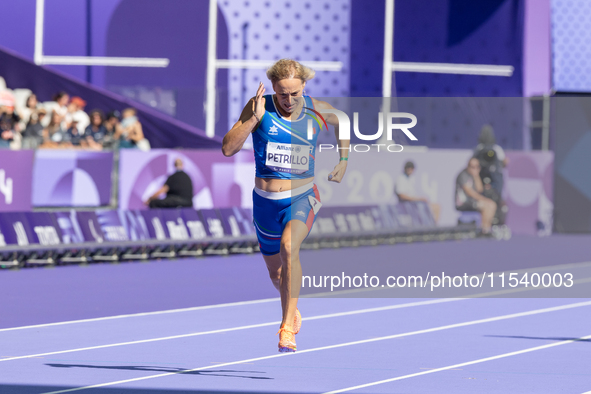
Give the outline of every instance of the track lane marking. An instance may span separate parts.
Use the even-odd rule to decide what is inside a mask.
[[[467,366],[518,355],[532,352],[558,346],[564,345],[583,340],[591,339],[591,335],[587,335],[576,339],[567,340],[545,345],[538,346],[521,350],[475,360],[456,364],[450,366],[438,368],[430,370],[383,380],[345,388],[323,393],[326,394],[334,394],[346,392],[392,382],[429,374],[449,370],[456,369]]]
[[[119,315],[103,317],[68,321],[15,327],[0,329],[1,332],[20,330],[26,329],[47,327],[64,325],[81,323],[101,321],[127,318],[132,317],[138,317],[173,313],[212,309],[237,306],[250,305],[272,302],[281,300],[278,296],[277,298],[271,298],[256,300],[210,305],[186,308],[140,313]]]
[[[238,306],[250,305],[278,301],[280,297],[273,298],[209,305],[168,310],[119,315],[59,322],[6,328],[0,329],[0,332],[38,328],[101,321],[146,316],[202,310]],[[550,266],[512,270],[511,272],[519,273],[538,270],[562,270],[572,268],[583,268],[591,265],[591,262],[574,263]],[[328,292],[303,295],[299,298],[318,298],[331,296],[336,297],[342,295],[370,291],[379,291],[382,289],[376,288],[371,288],[367,289],[355,289],[336,292]],[[480,295],[471,295],[465,296],[474,298],[492,296],[492,295],[512,293],[515,289],[507,291],[484,293]],[[584,283],[589,281],[576,280],[575,283]],[[495,275],[507,271],[500,271],[492,273]]]
[[[78,348],[29,355],[0,358],[0,362],[39,357],[61,354],[100,349],[123,346],[155,342],[176,339],[229,332],[278,325],[282,322],[279,321],[270,322],[213,330],[185,334],[132,341]],[[324,319],[368,313],[407,308],[418,306],[437,304],[458,301],[467,300],[462,298],[454,298],[450,299],[439,299],[386,306],[349,311],[308,317],[301,319],[307,321]]]
[[[363,340],[349,342],[303,350],[292,353],[282,353],[220,364],[212,365],[185,370],[116,381],[62,390],[43,393],[44,394],[59,394],[122,384],[175,375],[240,364],[249,363],[282,357],[293,357],[297,355],[326,350],[398,338],[440,331],[450,329],[504,320],[521,317],[564,310],[591,305],[591,301],[573,303],[555,307],[546,308],[488,318],[442,326],[426,329]],[[537,350],[558,345],[557,343],[549,345],[545,345],[523,351],[524,352]],[[440,369],[436,370],[426,371],[411,375],[416,376],[421,374],[434,373]],[[449,367],[445,367],[446,369],[457,368],[466,364],[457,364]],[[493,359],[500,356],[494,356],[484,360]],[[569,340],[564,343],[570,343],[577,340]],[[520,352],[512,352],[517,354]]]

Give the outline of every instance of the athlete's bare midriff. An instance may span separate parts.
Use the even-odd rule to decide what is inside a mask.
[[[302,179],[297,179],[291,180],[287,179],[283,179],[263,178],[255,177],[255,186],[260,189],[264,191],[271,192],[278,192],[291,190],[305,185],[309,183],[313,182],[313,177]]]

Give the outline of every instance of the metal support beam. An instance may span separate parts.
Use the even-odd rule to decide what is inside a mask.
[[[205,110],[206,124],[205,131],[207,136],[211,138],[215,136],[215,125],[216,121],[215,114],[216,96],[215,92],[216,84],[216,75],[217,23],[217,0],[209,0],[209,15],[208,38],[207,61],[206,84],[206,95]]]
[[[37,0],[36,3],[35,29],[34,57],[35,64],[40,65],[42,64],[43,52],[43,39],[44,17],[44,0]]]

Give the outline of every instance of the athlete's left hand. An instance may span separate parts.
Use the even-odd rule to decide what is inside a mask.
[[[344,161],[344,160],[339,162],[335,167],[333,171],[328,175],[328,180],[332,182],[340,183],[342,179],[345,174],[347,167],[347,161]]]

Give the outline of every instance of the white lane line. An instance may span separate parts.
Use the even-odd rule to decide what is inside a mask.
[[[138,317],[155,315],[211,309],[237,306],[250,305],[278,301],[281,299],[277,297],[265,299],[211,305],[178,309],[120,315],[60,322],[35,325],[24,326],[0,329],[0,332],[11,331],[25,329],[47,327],[83,323],[134,317]],[[301,298],[318,298],[326,296],[332,296],[337,298],[342,295],[360,292],[373,291],[384,291],[380,289],[368,288],[370,289],[357,289],[334,292],[317,293],[306,295],[302,295]],[[519,272],[534,271],[544,269],[549,270],[575,268],[584,267],[591,264],[591,262],[582,262],[569,264],[510,271],[513,272]],[[497,291],[488,293],[476,294],[465,296],[474,298],[483,297],[487,297],[493,295],[499,295],[523,291],[525,289],[518,288],[516,289],[509,289],[505,291]],[[589,277],[588,280],[576,280],[575,283],[580,283],[589,282]],[[537,288],[529,288],[526,290],[537,290]],[[494,272],[495,275],[500,272]]]
[[[382,384],[429,374],[447,370],[455,369],[471,365],[518,355],[554,347],[564,345],[583,340],[591,339],[591,335],[587,335],[576,339],[567,340],[545,345],[538,346],[517,351],[511,352],[489,357],[443,367],[430,370],[383,380],[356,386],[345,388],[324,393],[325,394],[333,394],[345,392]]]
[[[133,317],[137,317],[157,315],[163,314],[194,311],[238,306],[251,305],[271,302],[280,301],[280,298],[276,298],[272,298],[248,301],[247,301],[201,306],[187,308],[140,313],[120,315],[96,318],[60,322],[43,324],[0,329],[0,332],[19,330],[26,329],[46,327],[92,322],[126,318]]]
[[[349,342],[303,350],[293,353],[282,353],[266,356],[231,362],[206,366],[193,369],[147,376],[124,380],[117,381],[57,391],[44,393],[42,394],[58,394],[121,384],[151,379],[204,370],[271,359],[282,357],[291,357],[302,354],[368,343],[410,336],[456,328],[486,323],[539,314],[569,309],[591,305],[591,301],[587,301],[559,306],[499,316],[491,318],[482,319],[420,330],[381,337]]]
[[[280,324],[280,321],[271,322],[228,328],[192,333],[132,341],[102,345],[49,352],[31,355],[18,356],[0,359],[0,362],[30,358],[92,350],[153,342],[184,338],[212,334],[216,334],[234,331],[271,326]],[[330,314],[321,315],[303,318],[302,320],[315,320],[368,313],[427,305],[457,301],[461,301],[466,299],[436,299],[434,300],[422,301],[403,304],[357,310]]]

